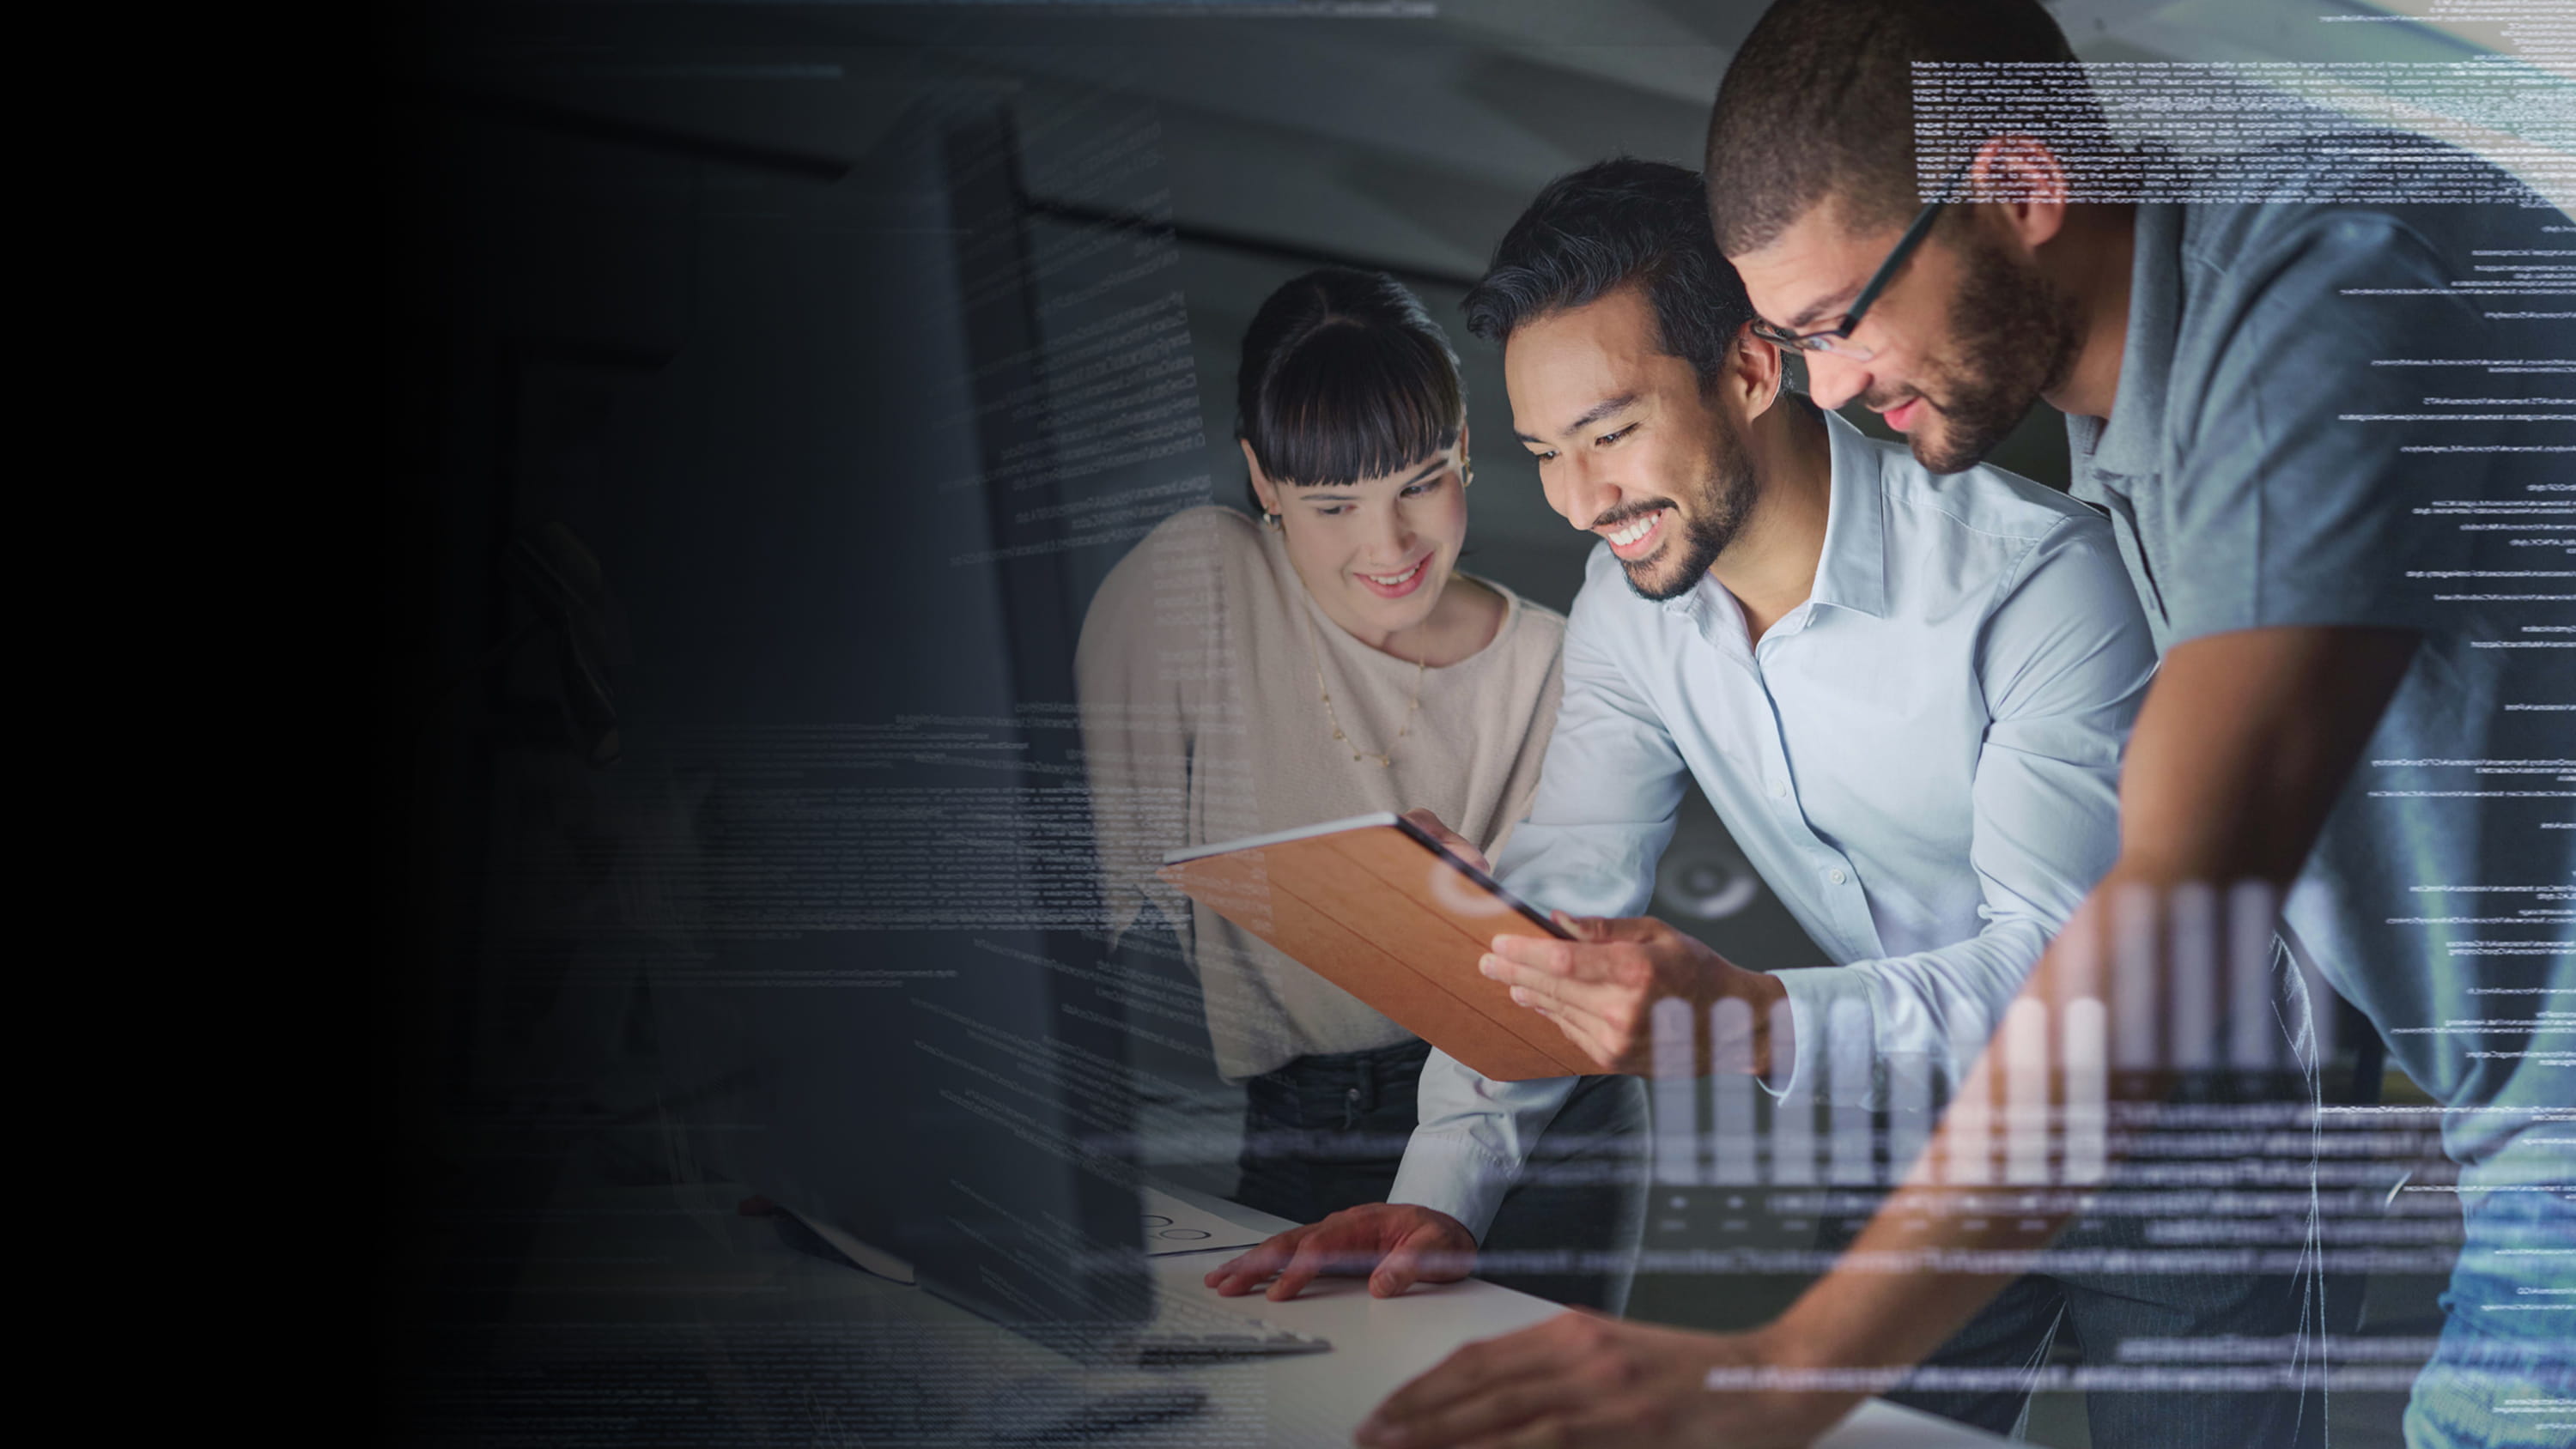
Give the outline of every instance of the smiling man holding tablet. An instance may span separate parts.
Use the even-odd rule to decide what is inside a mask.
[[[1565,912],[1576,939],[1510,939],[1482,965],[1582,1049],[1599,1072],[1649,1072],[1653,1004],[1680,997],[1700,1022],[1721,997],[1749,1003],[1754,1049],[1734,1057],[1786,1093],[1822,1093],[1827,1018],[1865,1019],[1874,1069],[1908,1058],[1935,1078],[1956,1080],[1953,1039],[1980,1040],[2118,848],[2115,787],[2122,743],[2153,668],[2153,645],[2104,518],[2053,490],[1987,467],[1943,477],[1784,390],[1780,353],[1744,330],[1752,308],[1707,228],[1700,177],[1673,166],[1620,159],[1553,182],[1514,226],[1466,306],[1472,331],[1502,344],[1514,424],[1558,513],[1601,538],[1567,628],[1564,696],[1531,813],[1510,835],[1493,873],[1517,897]],[[1371,1292],[1392,1295],[1421,1279],[1420,1261],[1465,1262],[1577,1078],[1498,1082],[1436,1052],[1421,1077],[1421,1118],[1388,1203],[1358,1207],[1278,1238],[1209,1276],[1220,1292],[1295,1293],[1318,1270],[1373,1269]],[[1687,780],[1695,778],[1773,891],[1838,965],[1749,971],[1661,922],[1641,918]],[[1953,1344],[1943,1363],[2014,1366],[2064,1309],[2087,1342],[2115,1340],[2144,1318],[2191,1332],[2277,1333],[2272,1303],[2244,1284],[2167,1302],[2156,1282],[2025,1279]],[[2009,1430],[2025,1396],[2011,1391],[1894,1396],[1967,1422]]]

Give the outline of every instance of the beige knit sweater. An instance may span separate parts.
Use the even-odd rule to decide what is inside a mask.
[[[1426,807],[1491,854],[1529,807],[1560,698],[1563,617],[1487,582],[1506,602],[1506,617],[1492,642],[1465,661],[1420,672],[1420,707],[1408,736],[1399,740],[1418,667],[1359,643],[1320,611],[1294,571],[1280,536],[1234,510],[1200,506],[1167,518],[1113,569],[1090,608],[1076,655],[1085,752],[1113,932],[1124,933],[1150,898],[1177,927],[1201,980],[1218,1071],[1230,1081],[1268,1072],[1299,1056],[1376,1048],[1409,1039],[1405,1029],[1153,877],[1164,852],[1376,811]],[[1362,750],[1393,754],[1387,768],[1336,742],[1317,687],[1318,647],[1322,677],[1343,727]]]

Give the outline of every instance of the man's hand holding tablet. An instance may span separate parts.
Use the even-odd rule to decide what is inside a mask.
[[[1771,1005],[1786,998],[1786,988],[1773,976],[1739,967],[1703,943],[1656,919],[1575,917],[1556,910],[1552,918],[1573,940],[1497,935],[1478,965],[1484,975],[1512,987],[1513,1000],[1549,1019],[1604,1072],[1645,1076],[1652,1073],[1652,1008],[1663,998],[1688,1000],[1695,1022],[1705,1022],[1709,1006],[1723,997],[1739,997],[1750,1005],[1753,1034],[1749,1059],[1741,1052],[1715,1052],[1716,1059],[1744,1064],[1754,1074],[1772,1074]],[[1402,817],[1439,841],[1447,850],[1490,872],[1482,855],[1426,809],[1415,809]]]

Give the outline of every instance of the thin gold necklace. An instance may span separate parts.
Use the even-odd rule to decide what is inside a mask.
[[[1412,720],[1419,707],[1420,688],[1427,664],[1427,653],[1417,658],[1417,671],[1403,723],[1385,752],[1362,751],[1347,735],[1339,719],[1322,672],[1320,643],[1307,610],[1312,605],[1301,605],[1298,611],[1305,627],[1305,635],[1314,667],[1319,694],[1332,728],[1332,739],[1351,749],[1354,762],[1373,760],[1382,768],[1391,768],[1393,748],[1409,735]]]

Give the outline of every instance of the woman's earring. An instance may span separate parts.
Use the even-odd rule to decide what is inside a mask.
[[[1280,513],[1264,511],[1260,517],[1264,526],[1274,531],[1279,530],[1282,526]]]

